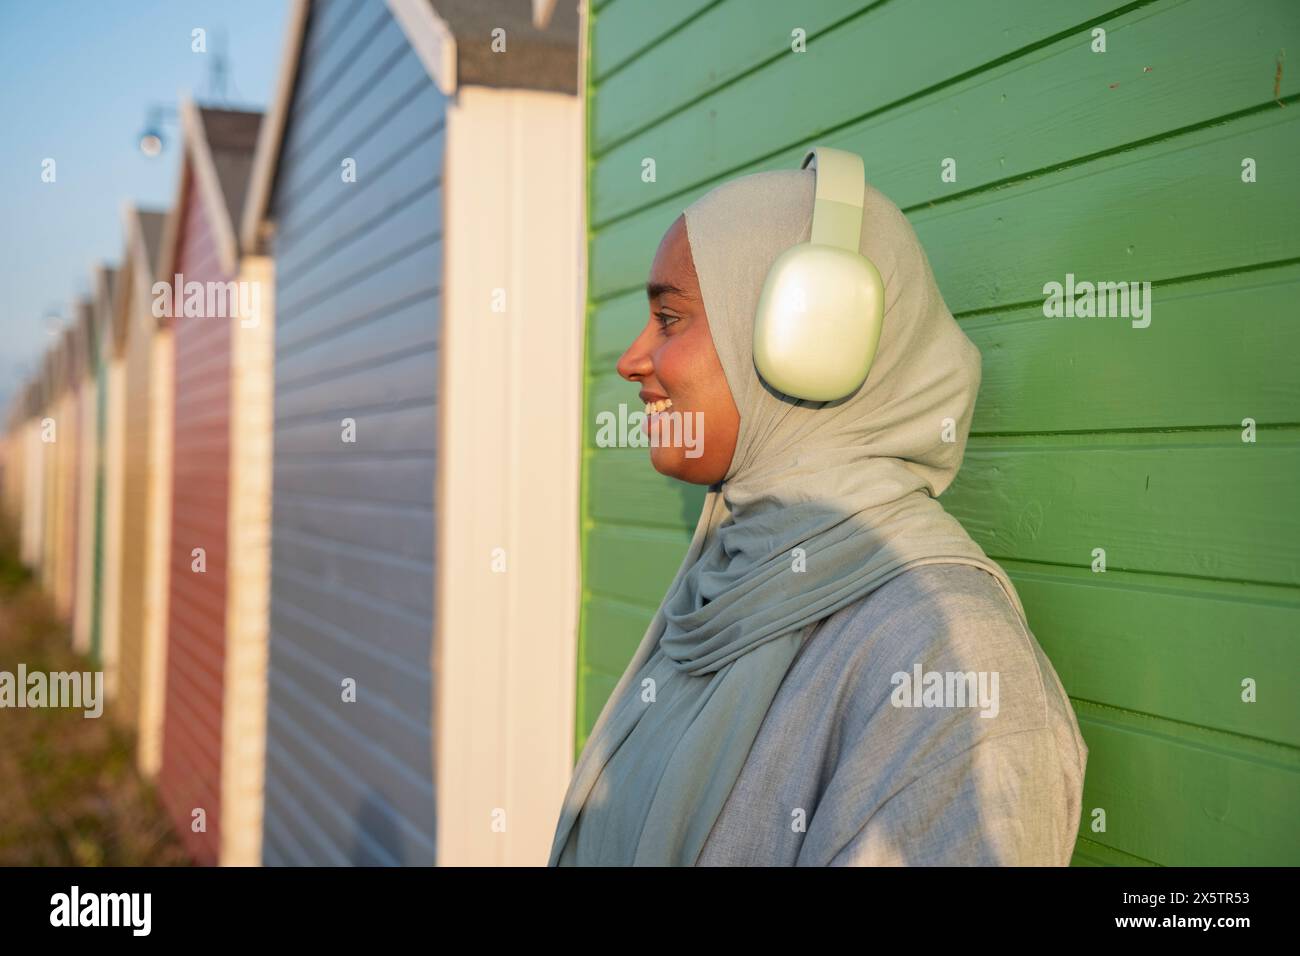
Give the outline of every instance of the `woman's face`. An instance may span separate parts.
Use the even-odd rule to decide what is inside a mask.
[[[641,385],[640,399],[648,404],[670,400],[666,413],[680,413],[680,420],[659,420],[660,444],[651,448],[651,463],[658,472],[692,483],[713,484],[723,480],[730,466],[737,439],[740,418],[715,349],[691,253],[684,217],[679,216],[665,233],[652,264],[646,289],[649,302],[649,322],[617,362],[618,374]],[[672,435],[686,435],[691,443],[666,441]]]

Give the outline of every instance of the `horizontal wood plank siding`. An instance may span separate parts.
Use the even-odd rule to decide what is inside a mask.
[[[432,864],[435,859],[435,816],[431,744],[434,522],[440,304],[443,101],[383,3],[340,3],[313,4],[272,199],[276,282],[271,593],[263,861],[269,864]],[[343,680],[356,681],[356,702],[342,701]],[[344,418],[355,420],[355,443],[342,442]],[[356,182],[343,181],[343,160],[356,160]]]
[[[139,731],[144,689],[146,640],[147,544],[149,510],[152,408],[152,349],[157,324],[151,313],[151,291],[140,282],[134,282],[129,299],[129,327],[122,362],[124,376],[121,502],[119,628],[118,632],[119,716],[131,729]]]
[[[226,627],[230,382],[232,317],[178,317],[174,320],[175,380],[172,536],[169,551],[170,590],[162,767],[158,781],[162,797],[191,853],[204,864],[217,863],[222,836],[221,767]],[[211,219],[197,182],[192,179],[187,189],[176,266],[185,283],[229,282],[236,278],[224,272]],[[189,821],[194,807],[206,809],[206,831],[194,833]],[[195,548],[203,551],[202,570],[195,570]]]
[[[942,501],[1016,581],[1035,632],[1070,693],[1091,751],[1076,865],[1300,863],[1300,832],[1285,819],[1300,799],[1300,702],[1275,683],[1300,665],[1300,498],[1300,382],[1292,368],[1300,337],[1292,312],[1300,276],[1300,183],[1288,172],[1300,147],[1300,73],[1277,70],[1279,50],[1300,44],[1300,9],[1282,0],[1240,7],[1201,0],[1072,3],[808,3],[795,14],[776,1],[654,4],[609,0],[592,15],[589,276],[578,749],[631,655],[685,552],[703,493],[654,473],[641,450],[596,448],[596,415],[635,402],[635,386],[618,377],[613,365],[646,320],[643,284],[661,234],[691,201],[735,175],[797,166],[807,146],[820,142],[862,153],[868,180],[902,208],[916,228],[948,305],[984,356],[982,384],[963,470]],[[1077,281],[1152,282],[1151,324],[1137,328],[1129,318],[1047,318],[1045,283]],[[1241,701],[1243,679],[1259,682],[1258,702]],[[794,28],[806,29],[807,53],[790,51]],[[1093,573],[1093,548],[1106,549],[1107,572]],[[1096,27],[1107,31],[1107,53],[1091,50]],[[940,180],[944,159],[956,159],[956,182]],[[1242,182],[1245,157],[1258,164],[1258,181]],[[656,182],[641,180],[644,158],[656,159]],[[1258,424],[1257,442],[1242,442],[1245,418]],[[1096,808],[1106,810],[1108,830],[1091,829]]]

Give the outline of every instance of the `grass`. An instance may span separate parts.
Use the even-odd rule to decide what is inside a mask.
[[[110,701],[99,718],[86,718],[78,708],[0,708],[0,866],[124,866],[187,865],[191,862],[149,783],[136,771],[133,733],[122,726]],[[19,561],[14,530],[0,525],[0,670],[16,675],[20,662],[30,671],[93,671],[91,661],[73,652],[68,628],[58,618],[48,598]]]

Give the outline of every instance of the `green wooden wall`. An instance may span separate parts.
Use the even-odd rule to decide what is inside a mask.
[[[588,289],[578,750],[642,635],[685,550],[704,492],[656,474],[642,449],[595,448],[597,412],[639,402],[613,365],[647,318],[643,286],[660,235],[688,203],[724,180],[759,170],[795,167],[814,141],[861,152],[870,182],[901,206],[916,228],[950,309],[983,353],[983,379],[964,468],[942,501],[1015,580],[1036,633],[1071,696],[1090,751],[1076,864],[1300,864],[1300,374],[1300,167],[1300,5],[1293,0],[1078,0],[785,2],[781,0],[596,0],[588,27]],[[1080,280],[1152,282],[1150,327],[1119,318],[1044,318],[1043,286],[1072,273]],[[807,31],[807,53],[791,52],[793,29]],[[941,182],[940,163],[957,160],[957,182]],[[657,182],[641,181],[644,157],[656,159]],[[1257,681],[1257,702],[1242,702],[1242,679]],[[1243,159],[1255,160],[1257,182],[1242,182]],[[1093,572],[1093,549],[1105,548],[1107,571]],[[1257,422],[1256,442],[1242,441],[1244,418]],[[1093,52],[1093,28],[1105,29],[1106,52]],[[1105,810],[1106,832],[1093,832],[1093,808]]]

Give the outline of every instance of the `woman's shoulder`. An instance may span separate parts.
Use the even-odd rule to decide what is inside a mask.
[[[806,640],[799,654],[834,656],[861,668],[910,667],[920,659],[957,666],[1031,664],[1033,639],[997,579],[985,569],[968,564],[940,563],[913,566],[821,621]]]
[[[702,860],[753,864],[871,860],[1059,862],[1068,858],[1078,824],[1085,750],[1067,697],[1048,661],[995,577],[980,567],[938,563],[911,568],[813,627],[785,676]],[[791,814],[807,820],[806,832],[791,832]],[[1008,841],[991,831],[1005,827],[1021,836]]]
[[[870,740],[893,749],[919,748],[938,762],[982,741],[1013,733],[1046,731],[1067,749],[1082,748],[1072,707],[1049,659],[992,573],[972,565],[940,563],[912,567],[821,622],[804,643],[789,676],[816,684],[834,673],[839,740]]]

